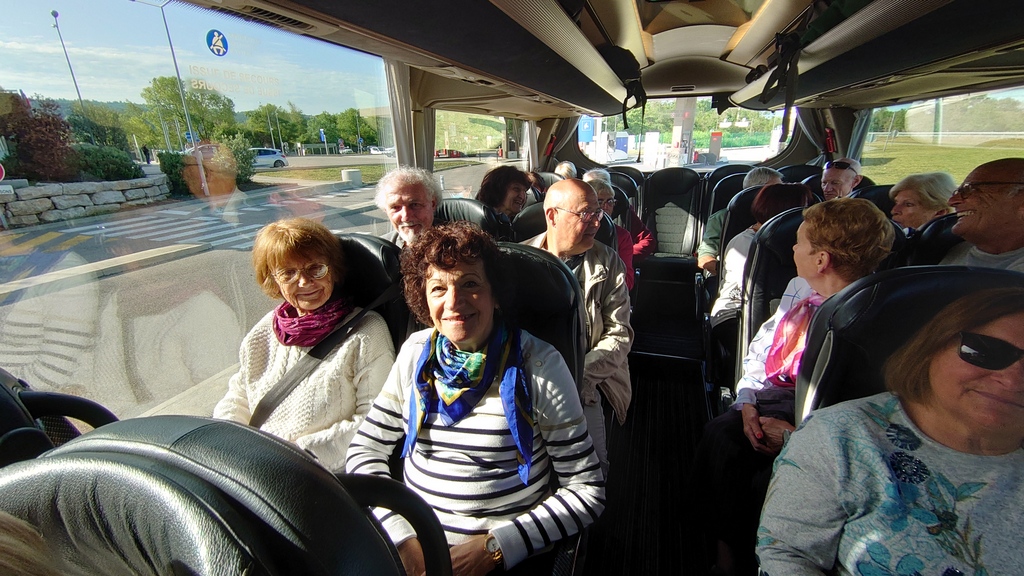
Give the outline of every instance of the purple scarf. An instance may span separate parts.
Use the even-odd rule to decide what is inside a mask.
[[[313,346],[334,330],[342,320],[353,311],[354,307],[350,299],[338,296],[332,298],[319,308],[300,317],[295,307],[286,301],[275,308],[273,323],[274,333],[281,344],[287,346]]]

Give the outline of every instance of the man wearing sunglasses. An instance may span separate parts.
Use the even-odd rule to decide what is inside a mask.
[[[829,200],[848,196],[852,191],[862,180],[862,168],[858,161],[846,157],[827,162],[822,174],[821,183],[823,198]]]
[[[623,261],[613,249],[594,240],[604,213],[599,206],[597,194],[589,184],[581,180],[570,179],[557,182],[548,189],[544,203],[546,231],[523,243],[547,251],[562,260],[573,272],[582,288],[586,312],[589,349],[585,356],[584,375],[580,395],[588,427],[603,470],[607,477],[608,465],[604,419],[603,400],[610,403],[620,423],[624,423],[631,396],[631,389],[627,358],[633,338],[633,332],[630,326],[630,307]]]
[[[968,265],[1012,270],[1024,272],[1024,158],[1008,158],[982,164],[971,172],[949,200],[950,206],[954,208],[958,218],[951,231],[966,240],[951,249],[942,260],[941,264]]]

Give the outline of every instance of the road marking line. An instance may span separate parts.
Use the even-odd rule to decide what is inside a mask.
[[[77,235],[47,250],[49,252],[58,252],[70,249],[81,243],[92,239],[88,236],[82,235]]]
[[[27,254],[33,251],[39,245],[52,240],[61,236],[61,233],[55,232],[48,232],[19,244],[13,244],[2,252],[4,256],[15,256]]]

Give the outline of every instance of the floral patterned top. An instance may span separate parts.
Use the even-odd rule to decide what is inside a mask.
[[[867,576],[990,576],[1024,574],[1024,448],[1002,456],[981,456],[958,452],[928,438],[911,422],[895,396],[885,393],[816,411],[803,422],[777,459],[758,531],[757,552],[763,573],[773,576],[834,574]]]

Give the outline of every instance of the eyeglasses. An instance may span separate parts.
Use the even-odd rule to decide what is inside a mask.
[[[601,218],[604,212],[600,208],[592,211],[577,212],[572,210],[566,209],[559,207],[553,207],[557,210],[570,213],[578,216],[583,223],[590,223],[597,219]]]
[[[966,200],[971,195],[979,191],[982,186],[1001,185],[1024,185],[1024,182],[1000,181],[984,181],[982,182],[977,182],[965,183],[953,191],[954,196],[955,195],[959,194],[962,199]]]
[[[309,279],[319,280],[325,277],[329,270],[328,264],[311,264],[301,269],[285,269],[277,270],[273,272],[274,277],[280,282],[284,284],[292,284],[298,281],[300,275],[304,276]]]
[[[598,199],[598,203],[601,207],[602,206],[606,205],[614,207],[617,203],[617,199],[613,198],[602,199]]]
[[[993,337],[964,331],[959,333],[961,341],[958,351],[959,357],[964,361],[972,365],[988,370],[1002,370],[1012,365],[1024,356],[1024,351],[1001,339]]]
[[[850,170],[857,174],[857,170],[852,163],[845,161],[830,161],[825,164],[825,169],[837,168],[843,170]]]

